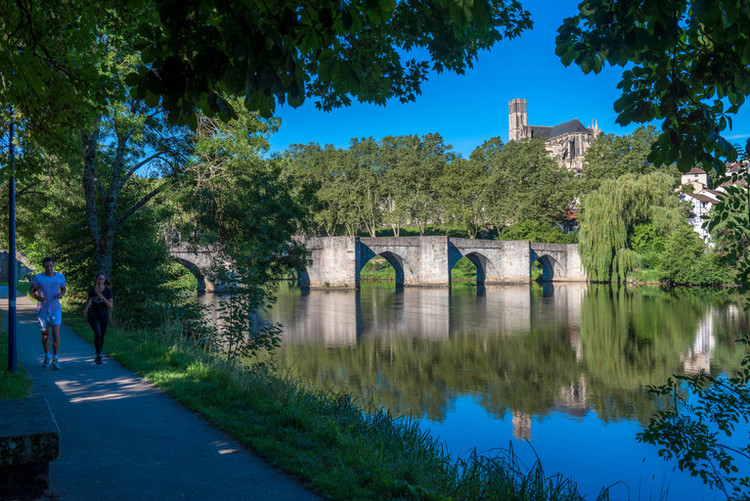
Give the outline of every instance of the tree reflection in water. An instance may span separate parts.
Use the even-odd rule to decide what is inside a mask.
[[[398,415],[414,416],[434,423],[451,422],[464,429],[455,433],[463,443],[450,447],[457,452],[484,445],[471,433],[474,422],[460,422],[467,401],[483,410],[486,419],[503,423],[504,436],[529,439],[541,450],[545,446],[535,434],[544,421],[563,416],[564,421],[610,428],[599,441],[625,444],[626,449],[636,449],[634,422],[645,424],[661,403],[645,391],[647,385],[663,383],[670,375],[703,369],[715,375],[738,366],[744,350],[733,342],[748,331],[748,317],[733,301],[732,292],[701,289],[663,290],[658,288],[576,284],[511,286],[395,289],[392,285],[380,286],[365,285],[360,291],[315,291],[305,294],[287,284],[283,287],[269,319],[284,324],[283,342],[277,354],[280,368],[321,389],[349,393]],[[626,437],[614,437],[612,423],[627,423]],[[598,491],[607,475],[595,472],[594,491]],[[563,468],[571,456],[564,450]]]

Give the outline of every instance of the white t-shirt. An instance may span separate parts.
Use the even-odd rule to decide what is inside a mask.
[[[48,276],[44,273],[42,273],[35,275],[34,279],[37,285],[46,299],[41,303],[40,311],[44,313],[49,313],[59,311],[61,310],[61,305],[57,296],[60,292],[61,288],[66,286],[65,276],[61,273],[55,272],[52,276]]]

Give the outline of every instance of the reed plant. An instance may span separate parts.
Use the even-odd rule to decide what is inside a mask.
[[[294,476],[326,498],[344,500],[395,499],[446,500],[583,500],[574,483],[557,475],[547,475],[539,462],[529,469],[523,467],[510,449],[494,457],[485,457],[474,452],[463,458],[452,458],[438,440],[419,427],[416,421],[406,418],[397,418],[349,395],[315,390],[286,375],[275,372],[272,364],[240,365],[212,355],[205,347],[195,343],[174,323],[168,331],[126,331],[113,327],[108,331],[107,350],[109,355],[140,374],[232,436],[275,466]],[[88,332],[84,320],[67,314],[64,322],[79,333]],[[608,499],[604,491],[598,498]]]

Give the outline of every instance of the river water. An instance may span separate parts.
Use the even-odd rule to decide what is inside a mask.
[[[392,414],[414,417],[456,457],[475,449],[486,456],[510,447],[529,466],[539,457],[547,474],[560,473],[576,481],[580,491],[593,500],[601,488],[610,486],[611,499],[721,499],[725,497],[661,459],[653,446],[638,443],[635,437],[662,403],[646,392],[647,385],[664,383],[669,376],[706,370],[715,376],[738,366],[745,349],[734,341],[750,331],[750,321],[739,302],[734,302],[727,291],[715,295],[704,289],[661,290],[657,288],[628,289],[586,284],[396,289],[393,285],[364,284],[359,292],[337,290],[304,292],[285,282],[268,320],[283,324],[282,344],[278,352],[280,367],[316,387],[350,393],[389,410]]]

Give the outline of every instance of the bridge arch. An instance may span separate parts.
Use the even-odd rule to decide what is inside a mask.
[[[476,284],[480,286],[485,284],[488,276],[493,277],[499,275],[495,263],[484,254],[477,251],[472,251],[465,254],[460,254],[452,256],[450,265],[452,271],[458,263],[462,257],[466,258],[476,267]]]
[[[537,256],[539,257],[530,263],[530,266],[533,266],[534,262],[538,262],[542,269],[542,282],[550,282],[561,276],[564,272],[559,262],[550,255]]]
[[[210,277],[209,271],[214,263],[217,254],[214,249],[209,247],[201,248],[184,243],[179,245],[173,245],[170,249],[170,255],[178,262],[192,273],[196,278],[198,282],[198,293],[209,292],[221,292],[221,284],[217,284],[210,281],[208,277]]]
[[[413,268],[404,257],[399,254],[387,249],[374,248],[364,244],[360,245],[360,262],[356,271],[356,283],[360,282],[360,274],[365,265],[376,256],[381,256],[395,269],[395,277],[396,287],[403,287],[408,276],[413,276]]]
[[[207,283],[206,279],[204,275],[200,269],[196,264],[181,257],[173,256],[173,258],[189,271],[196,278],[197,282],[197,290],[198,294],[205,293],[208,288],[212,292],[214,287],[207,287]]]

